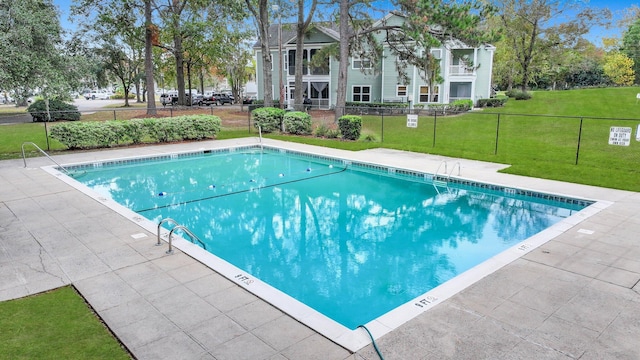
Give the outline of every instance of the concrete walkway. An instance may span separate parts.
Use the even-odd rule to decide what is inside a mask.
[[[371,344],[354,353],[339,346],[181,252],[166,256],[166,246],[155,247],[155,234],[151,233],[39,168],[52,163],[46,158],[29,158],[25,169],[22,160],[0,160],[0,301],[15,299],[72,283],[137,359],[379,359]],[[572,196],[609,201],[612,205],[563,232],[557,237],[377,340],[378,346],[386,359],[640,359],[640,194],[496,173],[502,165],[463,160],[448,160],[460,161],[463,178]],[[355,153],[272,141],[276,145],[430,172],[435,172],[443,157],[381,149]],[[54,157],[61,164],[256,143],[255,139],[230,140],[77,153]]]

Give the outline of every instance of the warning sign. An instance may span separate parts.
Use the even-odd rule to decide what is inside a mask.
[[[412,128],[417,128],[418,122],[418,115],[416,114],[408,114],[407,117],[407,127]]]
[[[612,145],[629,146],[630,144],[631,136],[632,132],[632,128],[628,127],[611,127],[610,130],[609,144]]]

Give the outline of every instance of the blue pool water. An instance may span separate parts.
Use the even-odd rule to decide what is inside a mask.
[[[462,181],[449,181],[447,186],[434,186],[431,175],[272,149],[247,149],[228,152],[203,152],[183,156],[82,166],[75,179],[101,194],[156,222],[168,217],[187,227],[205,242],[208,251],[351,329],[366,323],[411,300],[587,206],[587,202]]]

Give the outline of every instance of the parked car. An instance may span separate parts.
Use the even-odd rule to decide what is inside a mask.
[[[202,94],[192,94],[193,98],[191,102],[192,105],[196,105],[201,106],[205,103],[203,103],[204,97]],[[189,96],[189,94],[187,94],[187,99]]]
[[[160,101],[163,106],[170,105],[176,105],[178,102],[178,93],[166,93],[160,95]],[[189,94],[185,94],[185,99],[187,104],[195,105],[199,105],[199,106],[203,105],[203,96],[200,94],[193,94],[193,100],[189,102]]]
[[[254,96],[247,96],[243,97],[243,104],[253,104],[253,103],[256,99],[256,97]]]
[[[213,94],[203,96],[203,100],[202,103],[207,106],[213,104],[220,106],[220,105],[229,104],[233,104],[233,101],[228,95],[220,93],[211,93]]]
[[[178,98],[177,94],[169,93],[164,93],[160,95],[160,101],[163,106],[169,105],[173,105],[178,102]]]

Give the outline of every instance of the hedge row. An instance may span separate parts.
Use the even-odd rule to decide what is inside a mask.
[[[187,140],[199,140],[207,138],[214,138],[221,128],[221,122],[219,117],[210,115],[186,115],[172,118],[153,118],[98,122],[72,122],[56,124],[50,128],[50,136],[59,141],[70,149],[82,149],[108,147],[125,144],[136,144],[144,142],[163,142]]]

